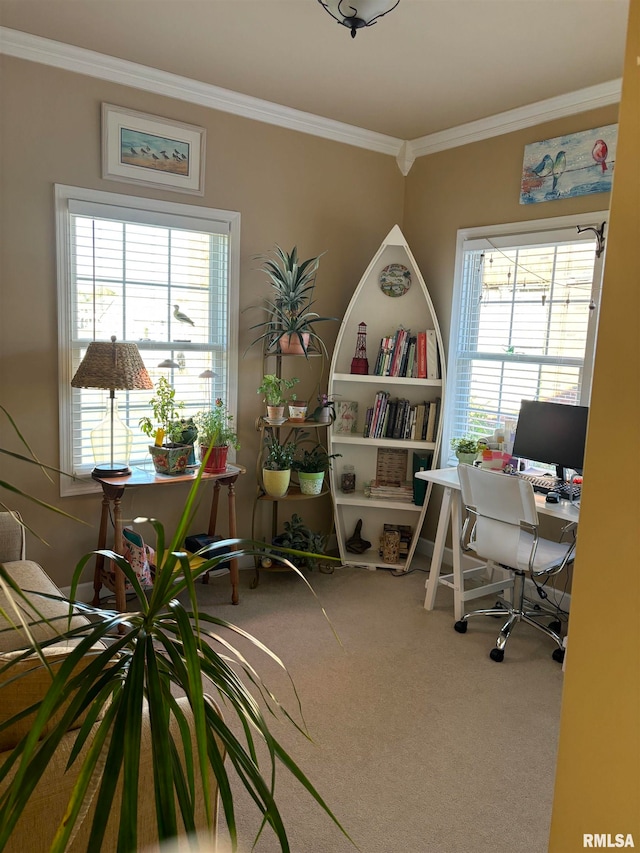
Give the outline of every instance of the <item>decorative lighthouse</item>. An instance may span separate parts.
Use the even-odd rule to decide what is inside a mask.
[[[366,324],[362,321],[358,327],[356,347],[355,355],[351,363],[351,374],[356,374],[367,375],[369,371],[366,347]]]

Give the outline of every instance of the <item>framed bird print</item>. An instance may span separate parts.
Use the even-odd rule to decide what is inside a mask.
[[[530,144],[525,147],[521,183],[520,204],[535,203],[610,191],[615,162],[618,124],[613,124]]]
[[[204,195],[204,173],[206,132],[203,128],[103,103],[102,108],[102,178],[115,180],[200,195]]]

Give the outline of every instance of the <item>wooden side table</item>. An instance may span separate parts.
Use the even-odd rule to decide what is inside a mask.
[[[195,479],[196,473],[189,473],[177,475],[163,475],[140,468],[134,468],[131,474],[125,477],[103,478],[94,478],[100,483],[103,494],[101,517],[98,541],[98,551],[106,548],[108,522],[111,509],[113,506],[114,550],[119,554],[123,553],[121,502],[127,488],[191,482]],[[239,475],[246,473],[246,469],[242,466],[228,464],[225,472],[218,474],[203,473],[202,481],[214,481],[214,486],[207,535],[215,535],[220,487],[225,484],[228,490],[229,537],[233,539],[237,538],[235,500],[235,484]],[[116,565],[115,570],[115,589],[116,609],[120,612],[126,612],[125,575]],[[97,554],[94,575],[94,596],[92,604],[97,607],[104,576],[104,556]],[[230,575],[232,591],[231,604],[238,604],[239,600],[238,588],[239,572],[237,559],[231,559],[230,564]],[[208,575],[204,575],[203,582],[207,583]]]

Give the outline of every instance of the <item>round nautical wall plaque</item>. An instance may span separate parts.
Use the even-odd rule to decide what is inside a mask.
[[[409,269],[405,266],[399,263],[392,263],[384,267],[380,275],[379,281],[381,289],[387,296],[394,297],[403,296],[409,289],[411,285],[411,274]]]

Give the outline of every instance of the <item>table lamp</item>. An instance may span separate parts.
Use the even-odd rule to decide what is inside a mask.
[[[111,342],[93,342],[89,344],[86,353],[71,382],[73,388],[93,388],[109,390],[109,403],[101,423],[91,431],[91,441],[96,465],[92,472],[92,477],[118,477],[130,474],[129,461],[132,446],[133,432],[119,417],[115,389],[138,390],[153,390],[153,384],[135,343],[116,343],[116,336],[111,336]]]

